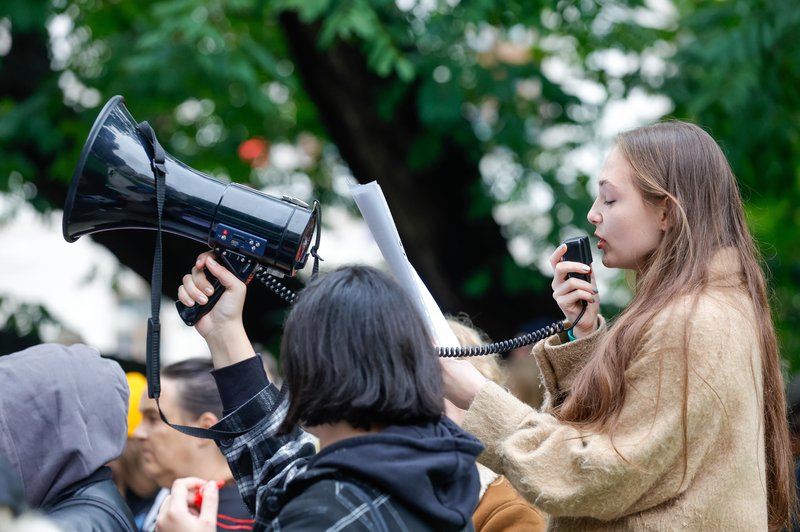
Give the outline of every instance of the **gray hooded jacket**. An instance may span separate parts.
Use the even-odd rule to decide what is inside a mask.
[[[71,494],[84,490],[86,485],[113,485],[104,465],[121,454],[127,439],[128,388],[124,373],[116,362],[101,357],[95,349],[84,345],[65,346],[57,344],[43,344],[0,358],[0,451],[22,483],[25,500],[30,507],[48,509]],[[123,514],[130,515],[123,500],[110,492],[103,496],[114,506],[119,502]]]

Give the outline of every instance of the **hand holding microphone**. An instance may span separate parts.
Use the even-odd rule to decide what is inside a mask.
[[[592,259],[587,236],[580,239],[570,239],[557,248],[551,256],[550,261],[555,273],[552,281],[553,297],[566,316],[573,324],[572,334],[576,339],[592,333],[597,327],[597,318],[599,311],[599,298],[591,267]]]

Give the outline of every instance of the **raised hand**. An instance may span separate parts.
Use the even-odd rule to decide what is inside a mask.
[[[215,260],[213,252],[208,251],[198,256],[191,273],[184,276],[182,285],[178,288],[178,299],[189,308],[197,303],[205,304],[214,289],[205,274],[206,270],[218,279],[225,291],[211,310],[195,324],[195,328],[208,344],[216,368],[229,365],[255,355],[242,323],[242,312],[247,289],[245,284],[226,268]]]

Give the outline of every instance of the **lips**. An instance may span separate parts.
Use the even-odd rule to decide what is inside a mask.
[[[598,239],[597,248],[601,250],[604,249],[606,241],[601,237],[599,235],[595,234],[595,235]]]

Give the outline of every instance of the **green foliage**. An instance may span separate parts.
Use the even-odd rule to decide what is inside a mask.
[[[64,0],[52,4],[41,0],[16,4],[10,16],[14,28],[55,18],[69,29],[55,40],[71,47],[71,53],[51,63],[49,79],[27,100],[0,99],[0,108],[10,109],[0,117],[0,137],[10,149],[0,148],[0,180],[13,169],[32,181],[59,180],[66,183],[97,107],[114,94],[123,94],[134,117],[152,122],[165,149],[192,167],[238,181],[263,184],[265,179],[279,179],[278,174],[255,171],[236,154],[240,143],[256,135],[274,142],[295,142],[300,132],[309,132],[325,141],[326,135],[294,69],[279,22],[280,14],[294,10],[305,23],[319,24],[322,50],[343,42],[360,47],[375,74],[388,80],[378,103],[381,115],[391,122],[397,104],[414,86],[419,118],[431,131],[413,140],[408,164],[419,169],[434,161],[444,137],[462,143],[478,158],[498,146],[510,149],[519,165],[534,164],[542,150],[540,134],[560,124],[580,127],[571,141],[547,149],[562,157],[591,136],[589,121],[572,119],[567,111],[582,106],[580,98],[543,74],[542,63],[554,58],[576,67],[585,78],[602,79],[601,73],[585,66],[590,53],[612,41],[617,48],[639,50],[654,32],[628,24],[608,23],[601,36],[591,29],[592,20],[608,6],[599,2],[584,2],[579,9],[568,3],[463,1],[453,6],[444,1],[433,11],[418,5],[404,12],[389,0],[304,0],[209,2],[194,0],[162,0],[145,3]],[[587,194],[562,194],[564,185],[555,177],[556,167],[536,169],[536,175],[550,185],[559,201],[574,208],[586,203]],[[320,186],[327,186],[330,173],[319,160],[305,171]],[[476,194],[472,211],[491,216],[487,202],[510,199]],[[557,229],[546,235],[533,236],[539,249],[545,239],[558,240]],[[625,10],[639,3],[617,0],[613,6]],[[17,149],[22,139],[31,143],[29,155]],[[519,87],[526,83],[539,88],[524,96]],[[516,194],[523,197],[527,184],[521,179]]]
[[[800,370],[800,340],[794,332],[800,328],[800,299],[796,288],[800,285],[800,130],[800,54],[795,43],[800,29],[800,11],[792,0],[728,0],[721,1],[687,2],[682,7],[685,13],[678,39],[682,45],[673,59],[676,74],[664,85],[664,90],[676,103],[674,115],[691,119],[707,128],[722,145],[741,184],[750,223],[766,259],[775,296],[773,304],[783,354],[793,371]]]
[[[275,3],[280,10],[296,10],[300,16],[301,20],[308,23],[322,20],[322,29],[319,42],[320,47],[329,48],[339,41],[350,42],[360,42],[367,58],[368,65],[380,76],[386,77],[394,71],[402,82],[410,82],[415,76],[415,67],[412,61],[406,57],[401,49],[410,44],[411,33],[401,26],[390,23],[400,15],[393,2],[364,0],[347,0],[336,2],[321,0],[309,2],[302,0],[283,0]],[[381,18],[387,19],[385,24]]]
[[[752,227],[765,248],[776,296],[776,316],[784,351],[794,368],[800,367],[800,342],[790,332],[800,327],[800,300],[795,293],[800,280],[800,92],[800,57],[795,46],[800,20],[795,0],[677,0],[678,19],[653,20],[643,0],[528,1],[465,0],[453,2],[396,2],[392,0],[155,0],[149,3],[102,0],[29,0],[4,4],[0,20],[10,23],[12,50],[0,59],[0,190],[7,190],[20,179],[42,190],[68,182],[89,128],[103,102],[115,94],[123,94],[134,117],[153,124],[164,147],[177,158],[202,171],[260,187],[284,185],[303,176],[315,186],[311,194],[326,201],[344,202],[332,188],[333,167],[342,164],[294,65],[280,18],[292,13],[319,31],[318,49],[330,52],[343,45],[360,52],[378,84],[375,102],[379,118],[391,124],[411,111],[424,131],[407,141],[405,165],[416,171],[436,166],[448,145],[457,144],[483,168],[482,179],[468,186],[466,211],[471,220],[495,217],[498,205],[527,205],[525,213],[501,221],[506,239],[524,238],[538,254],[576,230],[588,230],[584,217],[591,200],[588,177],[569,165],[574,149],[596,139],[596,126],[606,104],[638,90],[668,95],[675,102],[675,116],[697,120],[719,138],[742,184]],[[302,168],[255,168],[237,153],[242,142],[255,137],[296,146],[311,136],[321,147]],[[547,291],[548,281],[530,264],[517,264],[508,257],[501,264],[505,291]],[[476,298],[493,289],[489,257],[459,289]],[[554,197],[549,212],[531,212],[530,202],[542,196]],[[606,55],[624,58],[625,69],[611,68]],[[648,61],[669,59],[666,69],[648,68]],[[37,208],[46,209],[45,195],[30,195]],[[589,101],[576,86],[591,88],[596,96]]]

